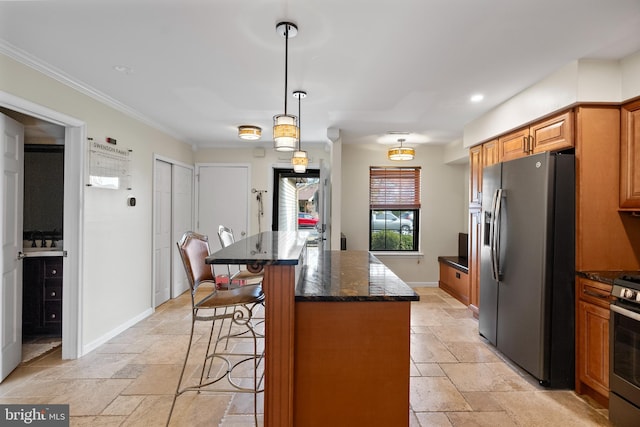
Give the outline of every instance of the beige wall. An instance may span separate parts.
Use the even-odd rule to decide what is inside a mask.
[[[7,57],[0,54],[0,90],[20,98],[75,118],[86,123],[87,136],[101,141],[107,136],[115,138],[120,146],[132,149],[133,190],[108,190],[84,187],[83,226],[84,249],[81,255],[84,262],[81,287],[81,347],[87,351],[111,333],[151,309],[152,279],[152,170],[154,153],[188,164],[193,163],[191,146],[136,120]],[[137,207],[127,207],[126,202],[128,194],[137,197]]]
[[[238,140],[237,144],[246,146],[246,148],[206,148],[197,150],[194,155],[194,163],[250,163],[251,188],[267,190],[267,194],[263,197],[264,214],[261,220],[261,231],[271,230],[272,218],[273,178],[273,168],[290,168],[291,153],[277,152],[270,147],[264,149],[264,157],[254,154],[254,147],[249,143]],[[307,144],[304,148],[308,153],[310,160],[309,169],[319,169],[321,161],[328,162],[330,153],[324,149],[324,144]],[[253,197],[250,207],[249,235],[258,233],[258,205]]]
[[[369,166],[421,166],[421,184],[420,251],[423,255],[378,255],[379,259],[395,272],[403,280],[411,284],[420,284],[437,282],[439,276],[438,255],[457,255],[457,233],[467,230],[466,207],[468,200],[465,180],[468,178],[467,165],[448,165],[443,162],[445,146],[420,146],[416,148],[416,160],[409,162],[392,162],[386,159],[386,147],[378,144],[366,145],[353,144],[343,141],[342,148],[342,232],[346,235],[348,249],[359,250],[368,250],[369,216]]]
[[[465,126],[464,131],[463,146],[467,148],[550,114],[569,107],[577,103],[589,102],[620,103],[640,95],[640,52],[628,56],[620,61],[586,60],[573,61],[493,109]]]

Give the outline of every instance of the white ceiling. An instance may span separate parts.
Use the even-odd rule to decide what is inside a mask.
[[[200,146],[271,145],[272,116],[284,112],[284,39],[274,31],[278,21],[292,21],[299,26],[298,36],[289,40],[289,113],[297,114],[298,102],[291,95],[292,90],[305,90],[309,96],[302,101],[302,144],[327,142],[327,128],[340,128],[345,143],[381,142],[389,131],[410,131],[409,142],[445,143],[461,138],[464,125],[567,63],[582,58],[618,59],[640,50],[640,0],[185,0],[82,0],[73,1],[0,1],[0,51],[46,68],[181,139]],[[264,128],[261,142],[241,142],[237,137],[237,125],[252,124]],[[484,93],[484,101],[475,105],[468,100],[473,93]],[[129,67],[125,72],[115,71],[114,66]]]

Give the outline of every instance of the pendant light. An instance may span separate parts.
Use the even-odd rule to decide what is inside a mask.
[[[294,172],[299,173],[305,173],[308,165],[308,157],[306,151],[302,151],[301,146],[301,100],[307,96],[306,92],[302,91],[294,91],[293,96],[298,99],[298,143],[297,150],[293,152],[291,162]]]
[[[276,31],[285,38],[285,80],[284,91],[285,95],[284,100],[284,114],[274,116],[274,125],[273,130],[274,148],[278,151],[294,151],[296,148],[296,143],[298,139],[298,134],[299,130],[296,116],[287,114],[287,91],[288,69],[288,39],[296,36],[298,30],[295,24],[288,22],[279,22],[276,27]]]
[[[402,161],[413,160],[415,156],[415,149],[408,147],[403,147],[403,142],[405,142],[405,139],[397,139],[400,144],[398,147],[394,147],[389,149],[387,154],[389,160]]]

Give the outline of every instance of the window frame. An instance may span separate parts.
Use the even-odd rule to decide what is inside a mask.
[[[384,252],[396,254],[406,254],[419,253],[420,243],[420,213],[421,209],[420,194],[421,168],[417,166],[399,167],[385,167],[371,166],[370,170],[369,205],[369,251],[379,253]],[[406,234],[402,230],[404,225],[401,216],[407,213],[413,214],[412,227],[409,234],[412,238],[408,248]],[[390,213],[397,217],[399,222],[384,220],[384,226],[381,228],[374,224],[374,216],[378,213],[383,213],[386,219]],[[384,239],[384,247],[379,249],[380,239]],[[397,234],[400,239],[395,239]],[[386,246],[391,244],[391,248]]]

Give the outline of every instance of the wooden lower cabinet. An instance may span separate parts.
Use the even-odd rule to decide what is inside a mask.
[[[23,334],[28,335],[35,335],[44,334],[61,335],[62,331],[62,257],[42,257],[24,258],[23,263]]]
[[[469,281],[469,274],[456,268],[451,265],[441,261],[440,264],[440,274],[439,287],[464,304],[469,305],[470,296]]]
[[[577,285],[576,302],[576,393],[588,395],[604,406],[608,408],[609,388],[609,320],[610,316],[609,301],[611,285],[593,281],[584,278],[578,277],[576,281]]]

